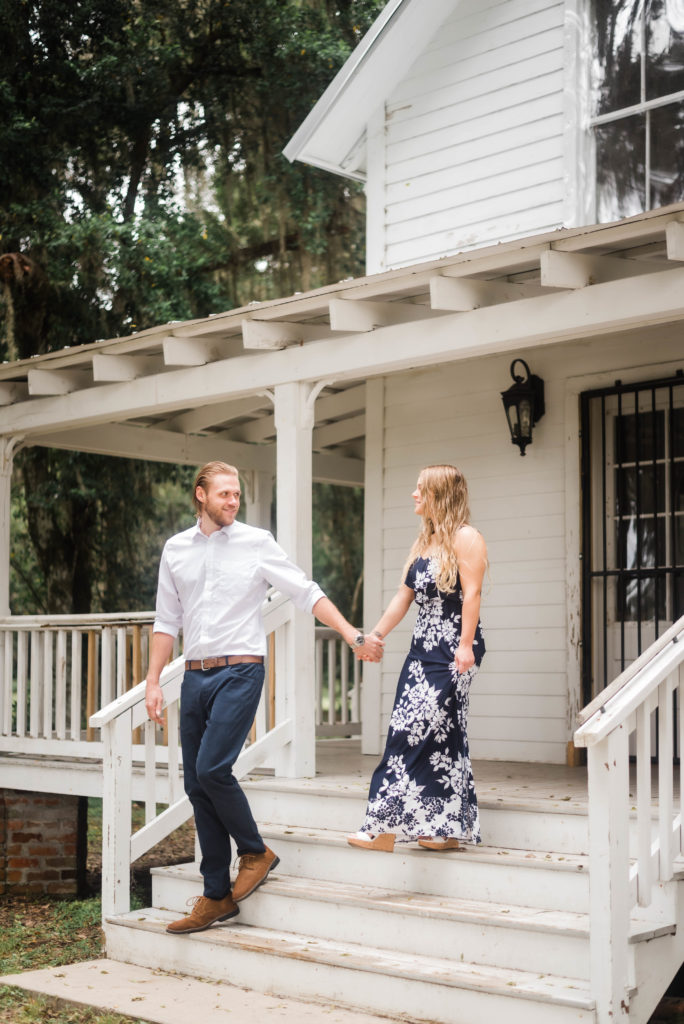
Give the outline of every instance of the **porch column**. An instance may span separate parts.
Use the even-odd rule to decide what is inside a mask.
[[[245,483],[245,516],[247,524],[269,530],[271,529],[271,511],[273,491],[273,476],[270,472],[254,470],[250,470],[241,473]]]
[[[5,617],[10,615],[9,587],[10,573],[10,532],[11,510],[11,483],[14,454],[21,439],[17,437],[5,437],[0,439],[0,616]]]
[[[314,402],[320,388],[298,382],[276,386],[274,394],[275,422],[277,439],[276,476],[277,511],[277,540],[294,562],[310,576],[312,567],[312,433],[314,422]],[[290,777],[314,776],[315,772],[315,748],[314,617],[294,608],[294,616],[289,626],[287,644],[277,652],[276,683],[277,719],[291,718],[294,726],[294,740],[278,759],[275,773]]]
[[[383,609],[383,535],[384,403],[384,379],[376,378],[366,382],[366,417],[364,507],[364,627],[369,630],[380,617]],[[362,753],[376,755],[382,752],[383,746],[381,731],[381,703],[383,668],[382,663],[363,662],[363,684],[361,693]]]

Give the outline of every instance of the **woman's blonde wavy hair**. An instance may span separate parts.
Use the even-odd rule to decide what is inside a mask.
[[[419,474],[418,483],[423,501],[422,526],[410,552],[402,576],[403,581],[409,568],[418,557],[424,556],[430,548],[437,548],[437,553],[432,555],[438,563],[435,582],[440,591],[447,593],[455,590],[458,574],[458,562],[455,550],[456,534],[459,528],[470,523],[470,513],[467,483],[462,473],[453,465],[441,464],[424,467]]]

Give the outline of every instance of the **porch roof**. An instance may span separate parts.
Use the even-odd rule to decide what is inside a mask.
[[[413,368],[636,330],[648,325],[664,331],[679,330],[684,314],[684,202],[609,225],[596,225],[552,232],[329,286],[191,321],[166,323],[128,336],[100,341],[0,365],[0,435],[17,442],[174,462],[196,463],[221,457],[245,469],[270,470],[274,465],[272,388],[291,381],[326,383],[315,406],[314,478],[347,483],[362,483],[366,378]]]

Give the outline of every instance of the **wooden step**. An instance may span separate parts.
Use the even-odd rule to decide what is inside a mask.
[[[148,909],[108,919],[105,924],[108,956],[150,967],[163,962],[167,970],[230,982],[260,991],[303,998],[323,998],[343,1005],[416,1020],[429,1020],[442,1024],[485,1024],[504,1019],[511,1024],[576,1024],[595,1021],[594,1004],[586,984],[576,979],[455,961],[421,954],[384,951],[356,943],[334,941],[238,923],[239,919],[186,937],[166,933],[166,924],[177,916],[174,912]]]
[[[266,884],[241,904],[241,922],[252,926],[275,928],[333,940],[355,942],[390,951],[410,953],[418,948],[424,956],[443,957],[449,949],[448,959],[465,960],[477,964],[563,975],[585,979],[589,977],[589,922],[586,914],[493,903],[471,899],[450,899],[443,896],[399,892],[383,887],[299,878],[274,872]],[[187,900],[202,893],[202,880],[196,864],[153,869],[153,907],[181,914],[187,912]]]
[[[469,898],[491,902],[584,913],[588,910],[588,859],[580,855],[538,851],[524,851],[499,847],[463,845],[460,849],[446,852],[427,851],[414,844],[397,844],[392,854],[349,847],[345,833],[333,830],[262,824],[259,829],[265,840],[281,857],[281,872],[295,876],[337,882],[363,881],[365,885],[384,887],[407,893],[418,893],[455,898]]]

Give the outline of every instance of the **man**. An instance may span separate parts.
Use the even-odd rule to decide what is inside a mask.
[[[364,660],[380,660],[383,644],[376,636],[365,636],[348,622],[317,585],[292,563],[269,532],[236,521],[241,495],[237,469],[222,462],[211,462],[198,471],[192,496],[199,516],[196,526],[172,537],[165,545],[160,564],[156,614],[146,682],[146,708],[151,721],[162,722],[161,671],[171,656],[174,639],[182,626],[186,661],[181,694],[181,734],[185,790],[192,804],[202,856],[200,868],[204,882],[204,895],[198,898],[190,915],[168,925],[167,931],[180,934],[202,930],[239,914],[238,904],[262,884],[280,859],[262,841],[245,795],[231,771],[244,744],[256,712],[264,678],[265,635],[260,608],[269,585],[288,595],[296,606],[314,614],[325,624],[337,630]],[[231,837],[240,857],[239,872],[232,893],[230,879]]]

